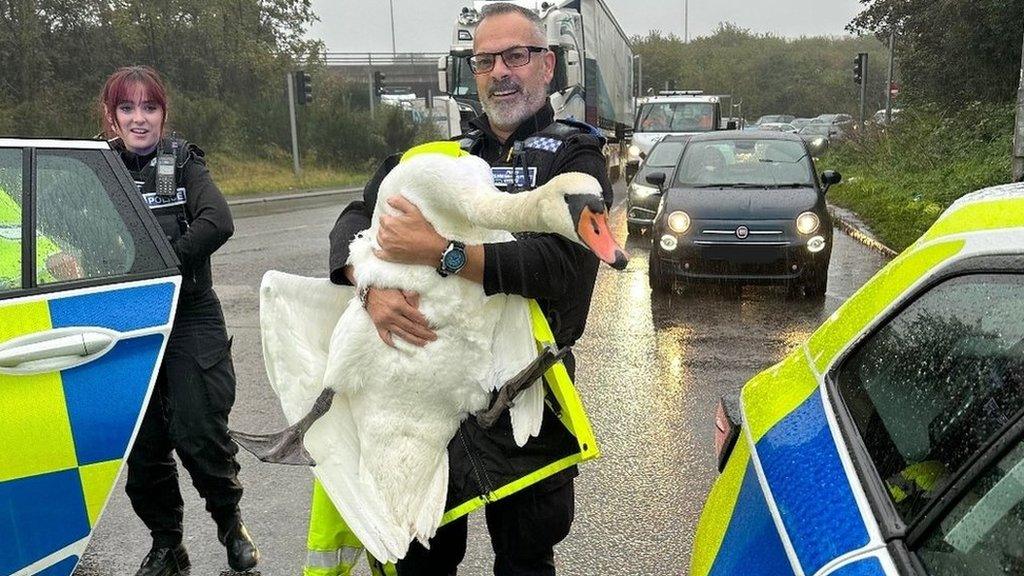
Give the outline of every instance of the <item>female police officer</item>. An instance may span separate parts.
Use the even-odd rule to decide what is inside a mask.
[[[147,66],[120,68],[109,77],[101,95],[104,132],[116,147],[181,263],[182,286],[174,324],[149,406],[128,461],[127,493],[135,511],[150,530],[154,543],[136,576],[170,576],[187,573],[190,563],[182,542],[183,503],[171,451],[175,449],[217,525],[219,541],[226,546],[229,566],[238,571],[254,567],[260,555],[241,520],[238,506],[242,493],[235,456],[237,449],[227,434],[228,416],[236,394],[234,372],[222,309],[212,286],[210,256],[233,234],[233,223],[226,201],[212,180],[200,148],[177,138],[162,137],[168,113],[166,89],[158,73]]]

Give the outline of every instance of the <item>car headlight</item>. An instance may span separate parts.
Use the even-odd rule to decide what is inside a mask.
[[[639,147],[634,144],[629,146],[628,151],[629,157],[639,159],[641,151]]]
[[[639,198],[644,198],[649,197],[658,193],[660,189],[652,187],[637,184],[631,185],[631,190],[634,195]]]
[[[683,234],[690,228],[691,220],[688,214],[682,211],[675,211],[670,214],[668,218],[668,227],[674,232],[678,234]]]
[[[814,233],[820,227],[820,219],[814,212],[804,212],[797,217],[796,222],[797,231],[805,235]]]

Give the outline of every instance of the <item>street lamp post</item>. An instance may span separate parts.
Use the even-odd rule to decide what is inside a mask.
[[[688,26],[688,0],[684,0],[684,43],[689,43]]]
[[[392,43],[392,51],[393,55],[397,55],[396,46],[395,31],[394,8],[394,0],[389,0],[390,10],[391,29]]]

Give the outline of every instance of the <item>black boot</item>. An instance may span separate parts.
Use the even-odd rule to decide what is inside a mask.
[[[183,545],[179,543],[176,547],[153,547],[147,555],[135,576],[188,576],[190,567],[190,561]]]
[[[226,548],[229,566],[233,570],[242,572],[254,568],[260,559],[260,553],[243,523],[239,520],[223,530],[218,527],[218,539]]]

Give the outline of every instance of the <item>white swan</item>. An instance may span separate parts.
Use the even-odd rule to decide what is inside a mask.
[[[354,265],[357,284],[414,290],[420,294],[420,309],[437,333],[437,339],[420,348],[395,338],[396,348],[386,346],[350,288],[335,287],[327,281],[268,272],[261,287],[261,321],[268,374],[292,426],[284,440],[275,435],[277,453],[267,455],[267,437],[232,433],[238,443],[265,460],[296,463],[303,431],[308,454],[317,462],[314,471],[354,533],[376,559],[387,562],[403,558],[413,538],[425,542],[434,534],[443,515],[448,478],[447,446],[464,417],[486,408],[493,392],[536,358],[526,300],[510,295],[485,296],[481,285],[459,277],[442,278],[433,268],[380,261],[373,253],[378,222],[351,243],[349,262]],[[374,213],[393,212],[385,200],[399,193],[416,205],[442,236],[472,244],[513,240],[508,231],[554,232],[587,246],[605,262],[622,269],[627,258],[614,242],[608,228],[600,183],[590,176],[576,173],[560,175],[535,190],[512,195],[494,189],[488,164],[476,157],[425,153],[403,160],[381,183]],[[543,386],[531,386],[518,397],[511,411],[515,439],[520,446],[539,431],[543,413]]]

